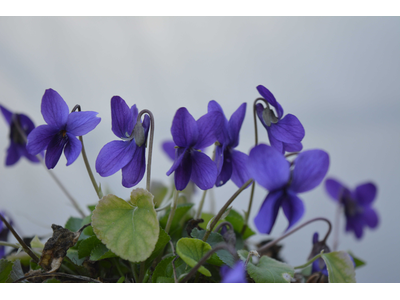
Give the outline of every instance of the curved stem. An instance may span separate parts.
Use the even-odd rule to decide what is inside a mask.
[[[252,184],[250,196],[248,208],[246,213],[245,214],[245,218],[243,227],[241,232],[242,236],[246,230],[248,226],[248,222],[251,209],[254,196],[255,186],[255,182],[252,183]]]
[[[327,223],[329,227],[327,232],[323,240],[321,241],[326,242],[327,239],[331,231],[332,227],[331,223],[328,219],[320,217],[309,220],[295,228],[278,238],[268,243],[257,250],[258,252],[262,252],[273,246],[285,238],[290,235],[309,224],[318,221],[323,221]]]
[[[218,232],[223,226],[228,226],[230,230],[234,230],[233,227],[233,226],[230,222],[226,221],[221,223],[215,228],[214,232]]]
[[[250,179],[240,187],[225,204],[220,210],[211,223],[210,227],[206,232],[202,240],[206,242],[213,229],[226,210],[230,205],[236,198],[247,186],[253,182],[253,179]]]
[[[319,258],[320,258],[324,251],[323,249],[321,252],[321,253],[318,254],[314,257],[304,264],[299,266],[294,267],[294,269],[302,269],[313,263],[313,262]]]

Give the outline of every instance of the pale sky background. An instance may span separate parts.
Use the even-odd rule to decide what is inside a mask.
[[[376,230],[366,229],[362,241],[344,232],[344,218],[340,224],[340,250],[350,250],[368,265],[356,270],[356,279],[360,282],[400,282],[398,271],[400,267],[399,217],[400,209],[398,190],[399,180],[400,80],[400,19],[395,17],[93,17],[0,17],[0,103],[12,111],[28,114],[37,125],[45,124],[40,112],[41,99],[45,89],[52,88],[59,92],[71,109],[77,103],[84,109],[97,111],[102,120],[96,129],[83,138],[93,171],[97,154],[106,143],[116,139],[111,130],[110,98],[119,94],[130,106],[137,103],[138,109],[150,109],[155,117],[155,148],[152,173],[154,178],[167,184],[173,179],[165,175],[172,163],[161,150],[161,142],[171,138],[170,127],[176,110],[184,105],[196,119],[206,113],[209,100],[219,101],[228,119],[243,101],[247,103],[246,115],[241,132],[239,150],[248,153],[254,143],[251,102],[259,96],[255,87],[260,84],[270,89],[287,113],[295,114],[305,127],[304,149],[320,148],[328,152],[331,160],[328,176],[337,178],[352,188],[361,183],[372,181],[378,186],[378,196],[374,205],[381,221]],[[32,164],[24,158],[9,169],[0,163],[0,208],[11,215],[20,233],[27,236],[51,234],[51,223],[64,225],[69,216],[79,216],[43,167]],[[54,171],[82,206],[96,203],[97,197],[92,187],[81,157],[69,168],[63,155]],[[317,231],[324,236],[326,224],[315,223],[283,241],[282,257],[291,265],[303,265],[311,249],[312,234]],[[321,216],[334,220],[336,208],[321,186],[312,191],[300,195],[307,207],[302,221]],[[131,190],[121,186],[121,171],[104,179],[96,173],[95,178],[121,198],[127,198]],[[0,160],[5,161],[9,130],[0,116]],[[235,186],[229,183],[215,191],[218,209],[235,191]],[[268,192],[257,185],[251,221]],[[280,213],[271,236],[278,237],[287,227],[286,218]],[[234,203],[234,209],[246,209],[250,191],[246,189]],[[267,134],[259,124],[259,142],[268,142]],[[266,237],[258,234],[250,240],[254,243]],[[145,187],[144,179],[137,187]],[[196,203],[202,194],[196,193]]]

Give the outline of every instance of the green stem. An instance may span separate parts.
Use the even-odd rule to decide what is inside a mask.
[[[165,229],[165,231],[168,235],[168,233],[172,224],[172,222],[177,206],[177,202],[179,193],[178,190],[177,191],[175,187],[173,197],[173,202],[168,219]]]
[[[0,246],[7,246],[12,247],[17,249],[21,247],[15,244],[2,241],[0,241]]]
[[[81,141],[82,147],[81,153],[89,176],[93,186],[96,192],[99,199],[101,199],[103,195],[95,179],[92,171],[88,160],[87,157],[82,136],[79,136],[79,140]]]
[[[313,263],[313,262],[319,258],[320,258],[324,251],[323,249],[320,254],[317,255],[304,264],[299,266],[294,267],[294,269],[302,269]]]
[[[138,281],[138,277],[135,264],[131,262],[129,262],[130,264],[131,269],[132,273],[135,283],[136,283],[140,282]]]
[[[142,262],[141,262],[140,266],[139,281],[141,283],[145,282],[144,281],[145,273],[145,261],[144,261]]]

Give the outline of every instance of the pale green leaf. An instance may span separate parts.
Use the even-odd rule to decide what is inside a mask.
[[[337,251],[324,254],[323,252],[321,256],[325,262],[328,272],[328,276],[329,282],[334,283],[356,283],[355,276],[355,272],[354,268],[353,263],[348,253],[344,251]]]
[[[206,253],[212,249],[209,244],[197,239],[189,238],[181,238],[177,243],[176,248],[176,252],[185,263],[191,267],[194,267],[201,259]],[[209,277],[211,276],[210,271],[203,266],[202,266],[197,270],[202,274]]]

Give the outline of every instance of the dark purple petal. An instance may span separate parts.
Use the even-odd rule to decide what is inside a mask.
[[[51,89],[47,89],[44,94],[42,99],[41,108],[41,112],[46,123],[53,126],[58,127],[56,128],[61,129],[66,125],[69,112],[68,106],[63,99],[55,90]]]
[[[285,215],[289,222],[289,224],[286,230],[287,231],[288,230],[295,224],[300,220],[303,215],[305,210],[304,205],[302,201],[296,194],[288,192],[283,198],[282,201],[282,208]]]
[[[271,104],[276,110],[278,119],[280,119],[283,115],[283,109],[279,103],[276,100],[274,96],[268,89],[261,85],[260,85],[256,87],[261,96]]]
[[[67,160],[67,166],[71,165],[78,157],[80,153],[82,148],[82,144],[79,139],[72,134],[68,133],[67,132],[68,140],[68,141],[65,147],[64,152],[65,155]]]
[[[218,112],[222,114],[223,118],[223,122],[221,125],[221,129],[218,135],[216,138],[219,142],[220,144],[224,144],[229,143],[230,137],[229,138],[228,125],[228,120],[227,120],[221,107],[216,101],[213,100],[209,102],[208,107],[208,112]]]
[[[0,105],[0,109],[6,121],[9,125],[11,125],[12,119],[12,117],[13,113],[6,109],[4,106]]]
[[[363,235],[363,229],[364,221],[359,214],[356,216],[347,218],[346,221],[346,231],[353,231],[357,239],[361,239]]]
[[[275,149],[271,147],[264,144],[259,145],[254,147],[250,152],[248,164],[248,168],[249,172],[254,180],[255,180],[262,186],[268,190],[273,191],[281,188],[285,186],[289,180],[290,172],[289,162],[285,158],[284,156]]]
[[[120,138],[126,138],[130,136],[133,130],[134,124],[135,124],[138,113],[137,109],[135,105],[130,109],[126,103],[122,98],[118,96],[114,96],[111,100],[111,108],[112,126],[112,130],[115,135]]]
[[[338,201],[342,196],[344,191],[348,189],[344,186],[338,181],[330,178],[325,181],[325,188],[328,194],[336,201]]]
[[[90,111],[83,111],[79,112],[72,112],[68,117],[66,129],[67,132],[75,136],[82,136],[88,133],[94,129],[100,122],[101,118],[97,117],[98,112]]]
[[[377,227],[379,220],[378,222],[378,217],[376,211],[369,207],[364,207],[363,216],[365,222],[370,228],[374,228]]]
[[[110,142],[103,147],[100,151],[98,156],[96,160],[96,170],[102,177],[106,177],[111,175],[121,169],[130,162],[135,151],[136,147],[136,143],[133,140],[129,141],[114,141]]]
[[[176,167],[174,175],[174,180],[176,189],[180,191],[184,190],[188,184],[190,180],[192,173],[192,159],[191,155],[188,151],[184,151],[178,158],[177,160],[180,160],[181,163]],[[174,163],[173,167],[176,164]]]
[[[165,141],[164,143],[163,141],[162,147],[164,151],[168,156],[169,157],[173,160],[175,160],[175,151],[176,153],[175,143],[172,141]]]
[[[53,138],[54,136],[58,134],[59,130],[55,127],[51,125],[40,125],[30,132],[30,133],[27,138],[27,150],[30,154],[35,155],[39,154],[41,152],[47,148],[50,142]]]
[[[237,147],[239,143],[239,133],[245,116],[246,110],[246,103],[243,103],[232,115],[229,121],[229,134],[231,142],[230,145],[232,147]]]
[[[224,185],[231,178],[232,174],[232,159],[230,151],[228,150],[229,151],[224,151],[224,153],[222,157],[222,167],[219,172],[217,167],[217,173],[218,175],[215,184],[218,187]],[[216,163],[221,163],[221,161],[217,162],[216,160]],[[219,148],[223,148],[221,147],[216,147]]]
[[[329,155],[325,151],[319,150],[308,150],[299,154],[295,160],[295,167],[292,174],[292,181],[290,187],[290,189],[296,193],[306,192],[314,188],[320,184],[325,176],[328,170],[329,166]]]
[[[318,232],[316,232],[313,234],[312,243],[315,244],[319,241],[319,236]]]
[[[183,148],[195,146],[194,145],[197,141],[199,135],[199,131],[197,123],[191,114],[187,110],[186,108],[182,107],[176,113],[173,120],[171,129],[171,133],[174,141],[176,145]]]
[[[375,198],[377,193],[377,189],[375,185],[372,183],[365,183],[367,184],[358,185],[355,191],[355,194],[358,204],[363,205],[369,205],[373,202]]]
[[[7,154],[5,164],[6,166],[10,166],[16,163],[17,163],[21,156],[21,152],[19,150],[19,145],[11,141],[10,144],[10,145],[7,150]]]
[[[247,165],[249,156],[244,153],[241,152],[236,150],[232,150],[231,152],[232,160],[232,173],[231,180],[239,187],[240,187],[251,178]]]
[[[302,143],[298,142],[300,143],[287,144],[289,143],[283,143],[283,147],[285,152],[300,152],[303,148],[303,147]]]
[[[215,142],[220,134],[224,127],[224,121],[226,120],[225,116],[221,113],[217,111],[212,111],[201,117],[197,122],[198,129],[199,131],[199,135],[196,143],[194,146],[195,149],[201,149],[209,146]]]
[[[133,187],[139,183],[142,179],[144,175],[146,167],[145,154],[146,149],[144,145],[140,147],[137,147],[132,159],[127,165],[122,168],[122,185],[127,188]]]
[[[226,265],[222,266],[220,270],[222,279],[220,283],[247,283],[245,265],[243,261],[237,261],[232,269],[230,267]]]
[[[192,151],[191,156],[192,162],[192,166],[191,179],[200,189],[204,190],[211,189],[214,185],[216,181],[217,175],[217,168],[214,161],[205,154],[201,152],[197,151]]]
[[[270,234],[274,225],[279,209],[281,205],[283,194],[284,196],[284,191],[278,190],[268,194],[261,207],[257,215],[254,220],[254,222],[259,232],[262,233]]]
[[[55,167],[59,160],[63,150],[69,138],[65,137],[64,138],[61,134],[57,134],[53,136],[53,137],[49,144],[48,144],[45,158],[45,162],[48,169],[52,169]]]
[[[303,127],[299,120],[295,116],[291,114],[287,114],[284,118],[278,121],[278,123],[271,124],[269,133],[273,135],[273,137],[282,142],[291,144],[295,143],[299,143],[304,138],[305,132]]]
[[[173,164],[169,170],[166,174],[168,176],[177,169],[180,164],[181,164],[185,154],[188,150],[190,148],[177,148],[176,151],[176,155],[175,160]]]

